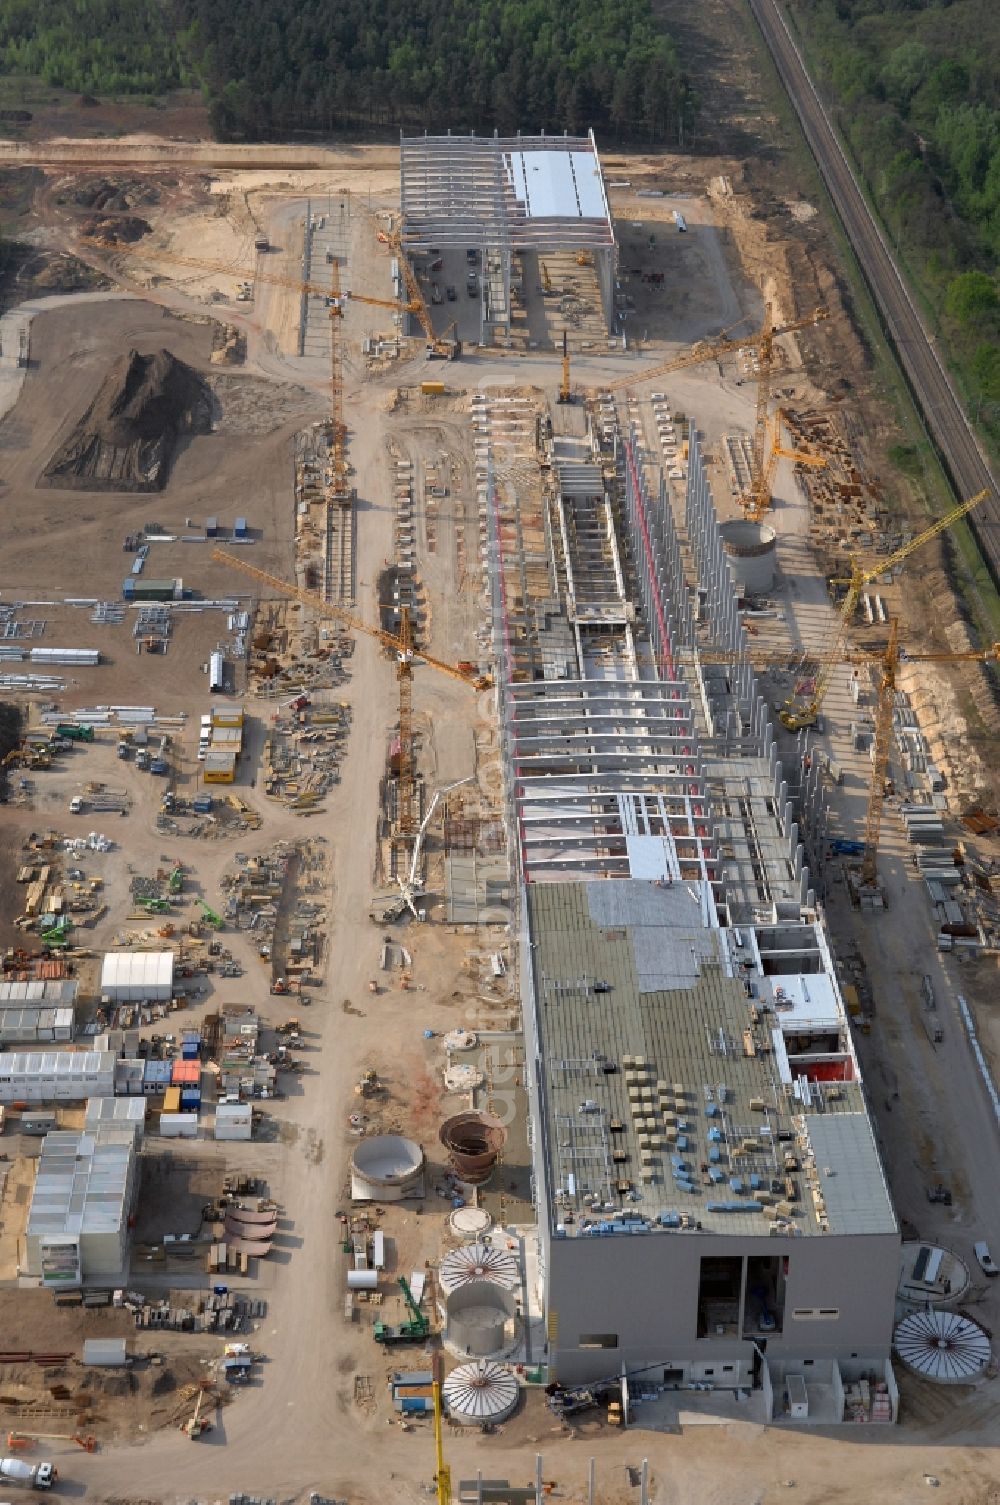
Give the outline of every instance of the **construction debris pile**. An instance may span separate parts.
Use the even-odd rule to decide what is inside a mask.
[[[221,886],[226,894],[226,917],[239,929],[252,934],[260,960],[272,966],[271,993],[298,993],[304,985],[316,980],[323,952],[323,927],[326,917],[325,903],[310,899],[309,894],[322,894],[326,857],[322,841],[279,843],[265,853],[250,857],[237,853],[233,869],[222,876]]]
[[[348,672],[346,664],[354,652],[353,638],[330,624],[307,623],[304,627],[288,617],[290,606],[294,609],[294,603],[272,602],[259,606],[252,636],[249,665],[252,689],[258,694],[277,698],[316,692],[323,689],[334,689],[346,680]]]
[[[312,703],[304,694],[295,698],[275,719],[264,748],[264,790],[270,798],[284,802],[289,808],[303,814],[313,813],[326,793],[338,782],[351,724],[351,707],[345,703],[320,705]]]

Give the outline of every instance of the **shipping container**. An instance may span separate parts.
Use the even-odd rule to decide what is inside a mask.
[[[224,691],[225,685],[225,662],[222,652],[216,651],[210,655],[209,668],[209,693],[220,693]]]

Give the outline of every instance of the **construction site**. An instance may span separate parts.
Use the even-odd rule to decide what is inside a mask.
[[[951,589],[950,530],[988,500],[971,495],[933,519],[906,509],[883,479],[887,435],[843,382],[858,346],[833,276],[796,241],[770,240],[731,162],[603,154],[589,137],[405,137],[398,149],[183,148],[151,139],[18,146],[6,162],[38,173],[30,229],[90,270],[91,290],[19,303],[0,318],[0,423],[6,521],[0,587],[3,818],[0,840],[0,1309],[12,1339],[0,1358],[8,1479],[98,1500],[472,1501],[770,1499],[780,1489],[821,1505],[832,1477],[901,1505],[927,1480],[969,1504],[990,1498],[997,1298],[995,969],[1000,948],[1000,834],[995,765],[997,645],[977,639]]]

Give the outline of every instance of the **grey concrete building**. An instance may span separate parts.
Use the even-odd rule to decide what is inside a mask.
[[[494,570],[493,597],[508,814],[520,887],[521,978],[535,1195],[550,1377],[571,1385],[619,1375],[630,1385],[700,1386],[744,1395],[758,1420],[785,1414],[829,1422],[844,1419],[844,1384],[864,1384],[873,1420],[892,1420],[897,1402],[890,1360],[900,1238],[809,864],[809,853],[822,841],[824,815],[816,767],[783,769],[751,663],[695,429],[690,430],[685,496],[672,498],[637,425],[625,428],[606,403],[590,455],[557,438],[552,449],[554,483],[545,533],[549,558],[530,561],[547,597],[531,604],[514,561]],[[501,484],[493,487],[495,553],[512,538]],[[699,625],[714,647],[711,665],[698,656]],[[514,577],[520,594],[505,597],[503,580]]]

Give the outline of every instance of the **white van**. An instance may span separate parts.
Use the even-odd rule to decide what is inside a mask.
[[[974,1243],[974,1252],[976,1259],[982,1270],[988,1276],[996,1276],[1000,1273],[1000,1269],[994,1261],[991,1255],[988,1244],[984,1241]]]

